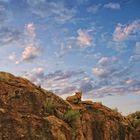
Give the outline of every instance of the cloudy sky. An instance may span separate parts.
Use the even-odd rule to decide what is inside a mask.
[[[88,99],[92,99],[96,101],[101,101],[106,105],[110,107],[118,107],[120,111],[124,113],[124,114],[138,110],[140,107],[140,0],[60,0],[0,0],[0,70],[9,72],[19,76],[23,76],[29,79],[35,83],[45,88],[54,92],[64,98],[77,90],[83,90],[83,98]]]

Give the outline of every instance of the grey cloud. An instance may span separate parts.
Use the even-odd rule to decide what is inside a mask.
[[[123,92],[128,93],[126,92],[134,91],[134,92],[140,88],[139,84],[135,82],[135,85],[134,82],[132,86],[132,84],[126,85],[126,83],[123,83],[122,80],[124,80],[128,78],[128,77],[132,77],[133,66],[134,65],[130,64],[127,66],[123,66],[125,65],[121,64],[120,60],[116,59],[114,60],[116,61],[115,63],[111,63],[108,65],[101,65],[101,63],[106,63],[106,58],[104,62],[103,60],[105,59],[100,59],[96,66],[93,70],[95,76],[96,74],[97,78],[97,79],[95,83],[94,84],[94,89],[93,87],[94,92],[96,92],[100,94],[103,92],[108,93],[117,93]],[[108,58],[107,61],[108,63]],[[107,95],[106,93],[105,95]]]
[[[76,90],[80,89],[84,89],[82,90],[87,93],[87,92],[92,89],[87,89],[87,88],[92,86],[91,83],[92,85],[91,81],[89,81],[85,79],[86,75],[84,71],[78,70],[80,71],[63,71],[61,70],[55,71],[51,73],[45,74],[45,71],[41,68],[36,68],[29,72],[31,73],[27,72],[23,75],[30,80],[37,84],[39,84],[43,87],[49,90],[53,90],[55,92],[59,94],[67,94],[71,93]]]
[[[62,89],[55,89],[54,92],[60,94],[58,95],[69,94],[71,93],[71,94],[77,90],[77,87],[75,86],[67,86],[69,87],[65,87]]]
[[[0,44],[3,45],[8,45],[14,42],[16,42],[21,39],[22,35],[22,33],[17,30],[5,27],[4,28],[0,28]]]
[[[80,90],[81,90],[85,93],[87,93],[92,90],[93,90],[93,85],[90,81],[88,82],[82,82],[80,85],[79,91]]]
[[[44,79],[45,73],[43,68],[41,67],[36,67],[38,68],[34,68],[33,71],[32,69],[30,73],[26,72],[25,73],[23,76],[28,79],[37,84],[40,84],[43,79]]]
[[[130,94],[140,93],[139,90],[140,92],[140,84],[128,85],[130,86],[123,84],[119,85],[119,84],[117,85],[109,85],[98,87],[97,89],[93,89],[92,92],[93,94],[90,96],[98,98],[107,96],[111,96],[120,95],[128,94],[132,93]]]
[[[84,71],[64,71],[58,70],[60,71],[56,71],[53,73],[49,73],[51,74],[46,75],[46,79],[52,79],[52,78],[57,81],[57,80],[61,80],[71,78],[75,76],[77,76],[84,75]]]
[[[39,67],[34,69],[29,73],[29,72],[25,74],[25,77],[40,85],[48,90],[51,90],[55,92],[55,93],[64,96],[62,95],[70,94],[77,90],[82,90],[84,94],[85,98],[87,96],[96,97],[111,96],[120,94],[121,95],[123,94],[134,93],[138,92],[140,89],[140,81],[131,79],[127,79],[123,82],[120,81],[116,82],[117,81],[114,82],[111,76],[103,79],[94,79],[85,74],[83,71],[65,71],[61,70],[55,71],[51,73],[46,74],[44,69]]]
[[[27,0],[27,2],[32,13],[42,18],[46,18],[47,17],[51,18],[59,23],[65,23],[65,21],[68,21],[73,18],[76,12],[76,10],[72,8],[71,9],[67,8],[64,4],[64,2],[60,1],[53,2],[49,1],[41,0]]]

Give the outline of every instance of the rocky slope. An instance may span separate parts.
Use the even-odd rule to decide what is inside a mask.
[[[140,128],[139,117],[135,118],[136,120],[137,118],[136,127],[133,123],[133,117],[124,117],[117,112],[115,112],[99,103],[95,103],[90,101],[80,101],[78,102],[66,101],[52,93],[41,88],[33,84],[29,81],[23,78],[17,77],[11,74],[3,72],[0,72],[0,140],[140,140]]]

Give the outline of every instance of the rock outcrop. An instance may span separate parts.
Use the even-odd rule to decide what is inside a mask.
[[[75,95],[69,96],[65,99],[69,102],[76,103],[77,103],[77,104],[81,102],[82,92],[81,91],[79,92],[75,92]]]
[[[67,99],[66,101],[49,91],[47,91],[38,87],[26,79],[20,77],[16,77],[10,73],[0,72],[0,140],[62,140],[140,140],[140,128],[139,117],[137,118],[137,122],[134,123],[130,117],[124,117],[119,112],[115,112],[99,103],[95,103],[91,101],[81,101],[81,96],[74,95],[74,99],[76,96],[76,101]]]

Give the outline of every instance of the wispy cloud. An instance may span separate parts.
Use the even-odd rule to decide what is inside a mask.
[[[3,1],[0,2],[0,27],[6,27],[7,23],[9,23],[13,17],[12,11],[10,9],[7,9],[7,7],[6,7],[6,3],[5,3],[6,1],[5,2]],[[8,1],[7,1],[8,2]]]
[[[87,11],[94,14],[97,13],[101,5],[101,4],[96,5],[96,4],[93,5],[87,8]]]
[[[17,30],[6,27],[2,27],[4,28],[0,28],[0,43],[2,46],[7,45],[18,42],[20,39],[21,41],[22,33]]]
[[[140,55],[140,42],[136,42],[135,51],[134,52],[136,55]]]
[[[129,62],[132,63],[136,63],[137,62],[138,63],[140,59],[140,42],[136,42],[133,53],[130,57]]]
[[[0,5],[0,20],[1,24],[6,20],[6,16],[7,12],[4,6],[2,5]]]
[[[27,4],[28,4],[32,13],[42,18],[46,18],[48,17],[53,19],[51,20],[55,20],[58,23],[66,23],[64,22],[68,21],[73,18],[76,13],[76,10],[74,8],[70,9],[66,7],[62,1],[58,1],[54,2],[42,0],[27,0]]]
[[[121,8],[119,3],[115,3],[111,2],[106,4],[105,3],[104,7],[107,8],[115,10],[117,10]]]
[[[97,84],[100,84],[94,88],[89,92],[92,93],[94,94],[88,94],[87,96],[95,97],[99,97],[112,96],[121,95],[133,93],[134,94],[140,93],[139,90],[140,92],[140,81],[138,80],[132,79],[128,79],[123,82],[121,82],[117,84],[110,84],[110,82],[105,84],[101,82]]]
[[[112,57],[101,57],[98,62],[98,64],[105,66],[110,65],[108,64],[112,64],[118,61],[118,58],[114,56]]]
[[[42,80],[43,78],[44,80],[45,75],[45,71],[43,67],[37,67],[33,69],[32,68],[31,72],[28,73],[27,71],[23,76],[28,79],[35,83],[36,84],[41,84]]]

